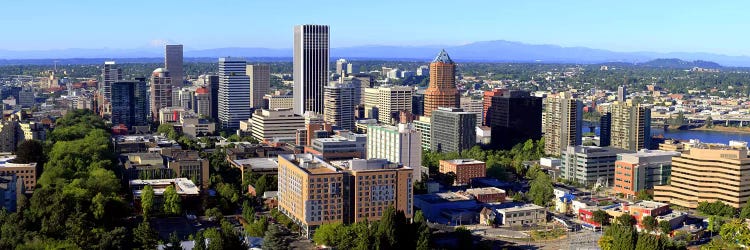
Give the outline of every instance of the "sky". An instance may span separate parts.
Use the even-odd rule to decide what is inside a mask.
[[[108,48],[125,49],[159,47],[165,42],[184,44],[186,50],[234,47],[291,48],[293,40],[293,26],[299,24],[326,24],[331,26],[331,47],[374,45],[420,46],[427,45],[457,45],[480,41],[504,40],[535,44],[551,44],[569,47],[575,46],[622,51],[685,52],[706,52],[730,55],[750,55],[749,9],[750,1],[646,0],[613,1],[505,0],[472,1],[416,0],[340,1],[317,0],[293,1],[281,0],[209,1],[141,0],[91,1],[30,0],[26,1],[3,1],[0,5],[0,50],[44,50],[74,48]]]

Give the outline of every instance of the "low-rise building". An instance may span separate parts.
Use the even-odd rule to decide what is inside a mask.
[[[474,197],[478,202],[487,203],[504,202],[506,198],[506,192],[502,189],[491,187],[487,187],[483,188],[475,188],[467,189],[463,192]]]
[[[260,157],[258,158],[236,159],[227,159],[230,165],[241,170],[243,184],[245,179],[245,175],[254,174],[259,176],[264,174],[269,175],[276,175],[278,172],[278,158],[270,157],[271,158]]]
[[[154,191],[154,207],[159,207],[163,204],[164,192],[168,186],[173,186],[178,195],[180,196],[183,209],[197,209],[200,205],[200,201],[199,197],[200,193],[200,188],[197,186],[190,180],[186,178],[174,178],[170,179],[162,179],[142,180],[138,179],[129,181],[129,186],[133,196],[135,207],[140,208],[141,197],[142,191],[145,186],[151,186]]]
[[[503,226],[516,226],[539,225],[546,223],[546,212],[543,207],[533,204],[526,204],[522,205],[508,208],[498,209],[496,211],[498,215],[499,220]]]
[[[447,174],[451,172],[455,174],[454,185],[467,185],[471,183],[471,179],[485,177],[486,175],[486,167],[485,162],[475,160],[471,159],[458,159],[454,160],[439,160],[439,171],[443,174]]]
[[[317,138],[311,140],[311,145],[305,147],[305,152],[321,156],[326,160],[334,160],[358,158],[366,158],[366,152],[367,136],[363,134],[355,134],[348,131],[339,131],[337,135],[335,135],[330,138]]]
[[[566,150],[561,153],[561,161],[560,172],[563,179],[587,185],[593,185],[597,183],[603,186],[612,186],[615,172],[615,164],[618,154],[627,153],[631,153],[634,151],[608,147],[584,146],[568,146]]]
[[[271,109],[267,110],[256,110],[251,118],[249,119],[247,127],[249,127],[252,136],[259,141],[280,142],[295,142],[297,130],[305,127],[305,122],[304,117],[294,114],[292,109]]]
[[[37,182],[37,163],[30,163],[26,164],[14,163],[10,162],[15,159],[15,155],[5,155],[0,157],[0,176],[15,175],[23,184],[25,193],[31,193],[33,192]]]
[[[445,192],[443,193],[436,193],[417,195],[415,197],[415,207],[421,209],[425,218],[429,221],[434,223],[456,225],[473,223],[479,210],[479,205],[473,197],[456,192]]]

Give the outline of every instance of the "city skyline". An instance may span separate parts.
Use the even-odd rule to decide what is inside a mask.
[[[0,42],[0,50],[20,51],[77,48],[110,48],[123,49],[160,47],[166,43],[186,44],[186,50],[234,47],[290,48],[293,42],[289,31],[297,24],[325,24],[331,26],[331,48],[368,45],[431,46],[452,46],[481,41],[506,40],[534,44],[552,44],[569,47],[576,46],[627,52],[642,51],[667,52],[705,52],[732,55],[750,55],[750,49],[742,43],[744,34],[735,31],[742,30],[744,2],[714,4],[708,3],[678,4],[674,2],[610,3],[606,5],[587,3],[562,3],[543,1],[529,3],[476,1],[471,3],[447,3],[427,4],[422,2],[370,5],[363,3],[349,3],[345,8],[335,4],[296,2],[292,8],[283,3],[267,2],[233,2],[221,5],[207,5],[200,2],[154,2],[136,1],[125,4],[95,5],[72,4],[49,1],[35,1],[31,3],[7,3],[8,14],[0,17],[0,21],[11,24],[24,19],[24,25],[6,25],[5,35],[10,38]],[[238,15],[223,15],[226,11],[239,9],[272,11],[254,11],[254,18],[250,20]],[[230,32],[234,28],[218,25],[228,19],[245,28],[246,32]],[[140,20],[123,17],[136,10],[154,18]],[[33,19],[25,18],[23,9],[34,9],[40,12]],[[450,11],[451,18],[439,20],[433,16]],[[341,11],[345,9],[361,9],[374,15],[365,15],[361,12]],[[159,23],[163,24],[164,29],[145,29]],[[89,37],[90,30],[97,30],[102,34]],[[175,9],[167,13],[159,11],[168,6]],[[50,28],[59,23],[72,28]],[[122,10],[115,13],[107,12],[110,7]],[[115,25],[118,29],[105,29],[103,25]],[[192,18],[200,12],[202,19]],[[94,22],[105,18],[108,22]],[[46,8],[33,8],[41,4]]]

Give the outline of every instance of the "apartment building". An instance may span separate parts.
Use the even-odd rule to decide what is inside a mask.
[[[486,167],[485,162],[479,161],[472,159],[458,159],[454,160],[439,160],[439,171],[443,174],[447,174],[451,172],[455,174],[454,185],[467,185],[471,183],[471,179],[485,177],[486,175]]]

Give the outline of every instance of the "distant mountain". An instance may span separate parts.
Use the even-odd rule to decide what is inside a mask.
[[[640,66],[650,67],[669,68],[686,69],[690,69],[696,67],[710,69],[718,69],[722,67],[722,66],[714,62],[698,60],[694,61],[686,61],[674,58],[667,59],[657,59],[642,63],[636,64]]]
[[[722,65],[750,67],[750,56],[731,56],[708,53],[686,53],[682,52],[668,53],[646,52],[620,52],[582,47],[565,47],[554,45],[536,45],[510,41],[499,40],[478,42],[456,46],[381,46],[377,45],[331,48],[331,58],[368,59],[388,59],[429,61],[442,49],[446,49],[453,59],[459,62],[533,62],[556,63],[579,63],[592,64],[608,62],[638,63],[642,64],[658,58],[671,58],[687,61],[700,61],[715,62]],[[16,51],[0,50],[0,65],[6,59],[24,59],[75,58],[138,58],[163,57],[163,52],[161,48],[142,48],[140,49],[75,49],[36,51]],[[235,47],[198,50],[186,50],[184,57],[189,58],[216,58],[226,56],[234,56],[250,58],[292,58],[292,48],[273,49],[269,48],[243,48]]]

